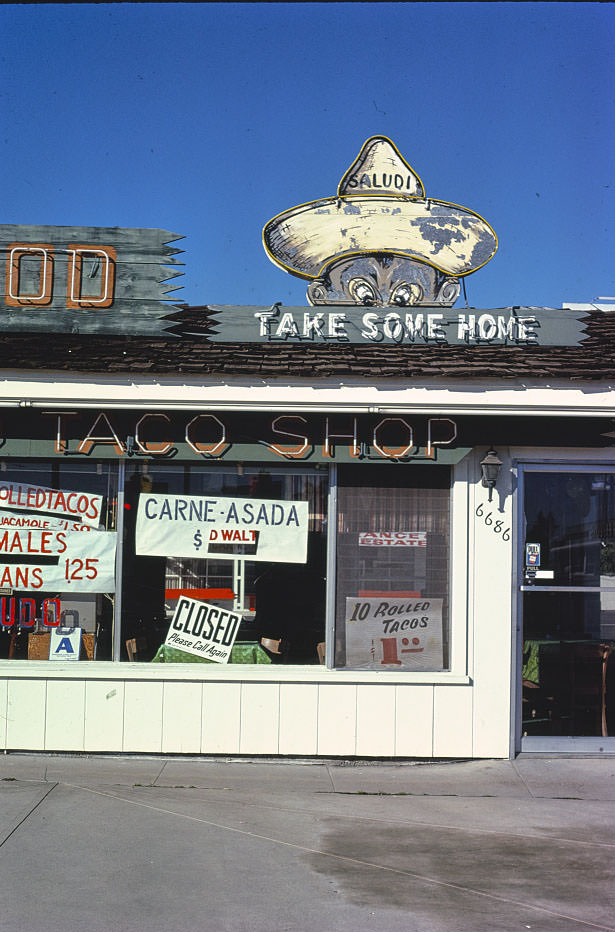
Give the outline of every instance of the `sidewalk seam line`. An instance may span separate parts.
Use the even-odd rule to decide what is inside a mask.
[[[152,782],[152,786],[156,786],[157,782],[160,778],[167,765],[168,761],[165,760],[162,765],[159,771]]]
[[[511,761],[512,767],[520,780],[525,787],[527,791],[531,798],[535,799],[536,798],[534,794],[526,780],[519,770],[516,761]]]
[[[311,809],[299,809],[252,802],[248,799],[229,798],[220,796],[215,798],[216,804],[229,805],[239,805],[260,810],[270,810],[276,812],[284,812],[299,815],[306,814],[315,815],[321,818],[331,818],[380,824],[399,824],[483,835],[492,835],[513,838],[525,838],[539,840],[549,840],[561,844],[571,844],[585,847],[615,849],[615,843],[596,842],[536,833],[505,831],[467,826],[458,826],[416,819],[404,818],[400,820],[391,818],[378,818],[354,814],[332,813],[325,810]],[[118,799],[122,801],[149,806],[149,803],[140,803],[112,793],[102,793],[110,798]],[[143,786],[142,789],[171,790],[179,788],[171,785]],[[90,789],[84,785],[65,784],[85,790]],[[212,792],[212,788],[203,787],[197,788]],[[172,813],[174,810],[161,810]],[[124,789],[132,790],[131,786]],[[217,787],[213,792],[219,792]]]
[[[0,843],[0,848],[4,845],[47,798],[54,789],[58,786],[58,782],[55,782],[40,799],[24,816],[5,837]]]

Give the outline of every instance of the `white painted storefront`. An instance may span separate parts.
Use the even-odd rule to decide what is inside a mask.
[[[520,723],[518,603],[520,547],[517,490],[520,464],[571,464],[607,469],[614,464],[611,450],[577,447],[574,442],[576,417],[607,419],[615,416],[611,384],[571,387],[570,382],[458,382],[410,384],[393,380],[377,383],[362,379],[284,380],[168,378],[66,376],[44,371],[31,376],[6,371],[0,385],[0,406],[60,411],[78,408],[134,410],[136,421],[141,411],[233,411],[369,413],[411,419],[413,414],[455,418],[459,414],[493,418],[511,414],[531,420],[548,416],[569,418],[570,447],[497,447],[503,466],[487,513],[487,489],[481,485],[479,463],[492,442],[489,434],[452,468],[450,582],[450,668],[442,672],[361,671],[331,668],[331,651],[326,665],[301,666],[131,663],[116,661],[86,663],[0,660],[0,747],[9,750],[233,755],[288,755],[396,758],[507,758],[519,750]]]

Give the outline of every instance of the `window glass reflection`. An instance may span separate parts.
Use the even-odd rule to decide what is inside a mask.
[[[590,586],[615,586],[615,476],[610,474],[558,473],[527,473],[525,498],[526,542],[539,544],[541,549],[541,568],[554,572],[553,580],[537,580],[535,585]]]
[[[615,591],[609,589],[615,585],[615,476],[607,473],[560,472],[526,473],[525,495],[526,543],[540,546],[540,570],[552,574],[552,578],[537,578],[523,594],[522,730],[524,735],[608,737],[615,729]],[[598,590],[593,592],[573,591],[569,589],[586,587]],[[562,591],[541,591],[541,586],[554,588],[561,587]]]

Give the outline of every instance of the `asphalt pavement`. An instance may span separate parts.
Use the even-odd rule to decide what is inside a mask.
[[[6,754],[0,758],[0,875],[2,879],[1,932],[346,932],[458,932],[615,930],[615,758],[551,758],[522,756],[513,761],[414,762],[304,761]]]

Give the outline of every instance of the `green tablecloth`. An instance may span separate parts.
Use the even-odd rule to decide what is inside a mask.
[[[231,655],[228,662],[232,664],[270,664],[271,660],[265,650],[256,642],[236,642],[231,649]],[[215,663],[215,661],[163,644],[159,648],[152,662],[163,663]]]
[[[523,656],[522,679],[537,685],[540,681],[540,650],[542,646],[548,649],[552,647],[559,649],[559,642],[534,639],[526,639],[523,645]]]

